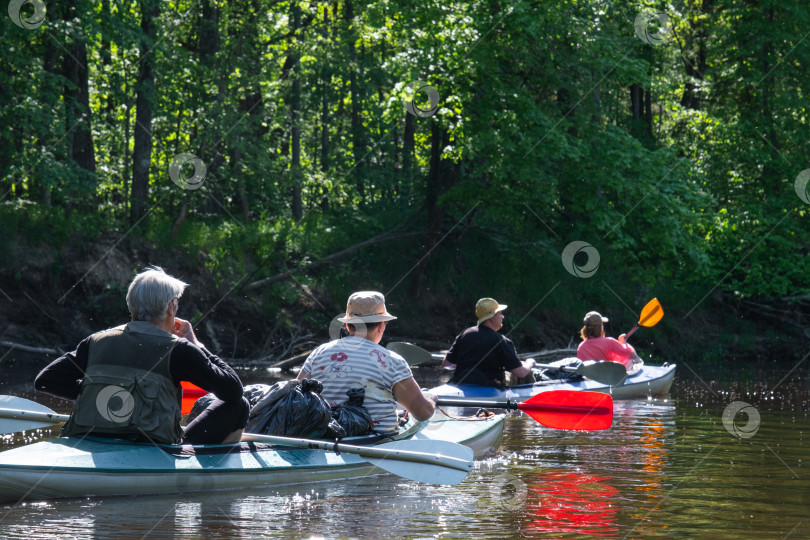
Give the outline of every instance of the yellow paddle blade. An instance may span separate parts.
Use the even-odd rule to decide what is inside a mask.
[[[642,311],[640,316],[639,325],[646,327],[651,327],[657,324],[662,318],[664,314],[664,311],[657,298],[654,298],[646,304]]]

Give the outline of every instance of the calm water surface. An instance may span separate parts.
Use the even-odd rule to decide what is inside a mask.
[[[4,538],[197,538],[217,536],[231,538],[283,537],[288,538],[534,538],[648,538],[671,537],[724,538],[810,538],[810,431],[807,373],[782,383],[774,394],[762,391],[768,386],[737,384],[725,392],[710,391],[681,371],[670,398],[615,401],[613,428],[600,433],[575,433],[545,429],[523,414],[509,417],[499,453],[477,462],[474,471],[458,486],[421,485],[390,475],[325,483],[305,484],[273,489],[189,495],[72,500],[0,506],[0,536]],[[0,393],[30,397],[67,413],[64,403],[30,393],[30,382],[0,382]],[[3,449],[49,436],[53,429],[27,433],[24,439],[7,437],[0,445]],[[244,382],[272,382],[272,375],[254,371],[244,373]],[[435,373],[422,368],[415,376],[426,385],[439,382]]]

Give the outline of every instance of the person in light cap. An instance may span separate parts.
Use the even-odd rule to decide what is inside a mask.
[[[398,425],[397,404],[401,405],[419,420],[428,420],[434,414],[436,396],[422,392],[413,377],[410,367],[402,356],[379,345],[388,322],[397,318],[387,311],[383,294],[375,291],[360,291],[352,294],[348,300],[345,315],[336,319],[346,326],[349,336],[333,340],[316,348],[308,357],[298,374],[298,379],[313,378],[323,383],[322,397],[333,407],[347,400],[348,390],[362,389],[364,393],[364,406],[372,416],[375,432],[386,433],[396,431]]]
[[[583,361],[611,361],[623,364],[629,374],[637,371],[634,366],[642,362],[633,347],[626,343],[625,334],[620,335],[617,339],[605,337],[604,324],[610,320],[594,310],[586,314],[584,318],[584,325],[580,332],[582,340],[577,349],[577,358]]]
[[[502,328],[504,316],[502,312],[508,307],[491,298],[481,298],[476,304],[475,310],[477,325],[466,329],[458,335],[443,361],[442,366],[448,369],[456,369],[450,382],[456,384],[472,384],[484,386],[505,386],[507,371],[514,376],[516,384],[534,382],[531,369],[535,360],[520,361],[513,342],[497,332]]]

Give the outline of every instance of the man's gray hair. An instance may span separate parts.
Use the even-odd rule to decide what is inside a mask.
[[[169,275],[160,266],[152,266],[135,276],[129,287],[126,299],[127,305],[132,316],[133,320],[151,321],[165,318],[169,302],[174,298],[179,298],[188,284]]]

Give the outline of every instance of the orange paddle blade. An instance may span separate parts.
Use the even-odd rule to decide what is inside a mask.
[[[664,311],[657,298],[654,298],[646,304],[642,311],[640,316],[639,325],[647,327],[651,327],[657,324],[662,318],[664,314]]]
[[[195,402],[201,397],[207,394],[208,392],[201,388],[187,381],[182,381],[181,384],[183,389],[182,410],[182,415],[189,414]]]
[[[604,430],[611,427],[613,418],[613,401],[610,395],[598,392],[575,390],[557,390],[540,393],[521,403],[517,404],[517,408],[530,416],[538,422],[553,429],[574,430]]]

